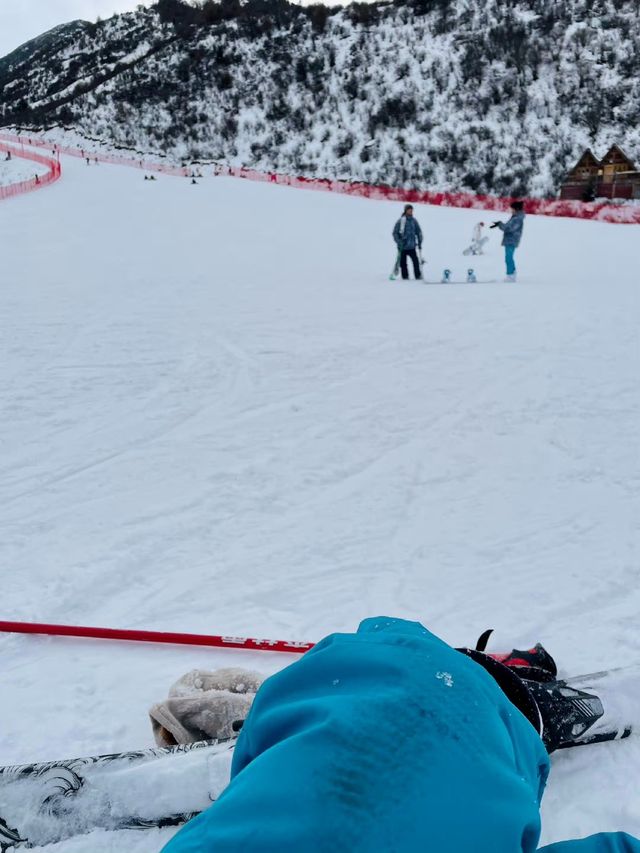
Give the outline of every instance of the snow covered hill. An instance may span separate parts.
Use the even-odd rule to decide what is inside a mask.
[[[2,618],[313,640],[380,611],[423,621],[452,644],[470,643],[487,626],[497,627],[494,649],[542,640],[556,656],[565,675],[638,660],[640,469],[638,351],[637,230],[633,227],[531,217],[526,221],[518,284],[439,286],[387,281],[394,254],[390,233],[399,205],[222,178],[144,181],[141,172],[64,158],[62,180],[50,189],[0,204],[3,245],[3,294],[0,333],[4,342],[0,450]],[[0,764],[141,747],[152,743],[147,710],[184,671],[238,663],[271,673],[288,658],[269,654],[6,636],[0,638]],[[640,835],[640,806],[634,785],[640,766],[638,738],[557,755],[543,814],[546,841],[604,829],[625,829]],[[479,212],[419,207],[429,274],[466,270],[465,248]],[[172,830],[101,834],[45,847],[47,853],[156,853]],[[486,277],[503,277],[501,251],[493,231],[490,250],[475,266]]]
[[[0,106],[5,122],[39,126],[62,121],[87,135],[141,150],[167,151],[177,158],[212,159],[286,173],[359,179],[378,184],[510,194],[555,195],[564,174],[589,144],[601,155],[616,141],[633,157],[640,156],[640,21],[635,0],[571,0],[551,4],[545,0],[397,0],[330,10],[321,5],[302,7],[280,0],[206,2],[200,10],[177,0],[161,0],[153,10],[142,9],[93,25],[75,22],[33,42],[0,61]]]

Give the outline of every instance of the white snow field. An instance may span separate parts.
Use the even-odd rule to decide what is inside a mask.
[[[9,160],[6,159],[6,153],[0,150],[0,187],[6,186],[28,180],[37,175],[39,176],[47,173],[47,167],[38,163],[14,156]]]
[[[62,180],[53,187],[0,204],[2,244],[0,482],[2,600],[0,618],[315,641],[332,630],[354,630],[362,617],[384,613],[421,621],[452,644],[473,644],[483,628],[495,626],[494,650],[543,641],[566,676],[639,660],[640,437],[638,228],[530,216],[518,254],[519,284],[502,284],[503,266],[497,231],[475,270],[501,283],[441,286],[387,281],[395,251],[389,234],[402,206],[225,178],[144,180],[140,171],[64,158]],[[295,658],[268,653],[0,635],[0,765],[151,746],[147,710],[181,674],[195,667],[248,666],[270,673]],[[618,828],[640,835],[640,738],[557,753],[543,810],[544,842]],[[432,279],[447,265],[462,275],[469,261],[461,255],[476,222],[495,215],[455,209],[417,207]],[[52,853],[156,853],[174,830],[88,835],[38,849]]]

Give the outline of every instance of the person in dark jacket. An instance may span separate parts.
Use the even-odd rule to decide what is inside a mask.
[[[550,766],[548,755],[535,725],[508,698],[485,668],[439,639],[419,623],[382,616],[365,620],[356,632],[329,635],[297,661],[264,682],[257,693],[235,748],[229,785],[209,809],[187,824],[165,847],[163,853],[424,853],[572,853],[640,853],[640,842],[623,833],[606,833],[538,848],[541,826],[539,807]]]
[[[522,201],[512,201],[511,208],[513,212],[511,218],[505,223],[498,221],[494,222],[490,227],[493,228],[498,227],[503,233],[502,245],[504,246],[505,250],[506,276],[505,281],[514,282],[517,280],[516,275],[516,268],[514,260],[514,253],[520,242],[522,235],[525,215],[524,210],[524,206]]]
[[[416,251],[421,250],[423,237],[421,228],[413,214],[413,205],[406,204],[402,215],[395,225],[393,231],[393,238],[397,246],[400,258],[400,264],[402,279],[407,280],[409,276],[407,261],[408,256],[412,261],[415,279],[422,279],[421,264]]]

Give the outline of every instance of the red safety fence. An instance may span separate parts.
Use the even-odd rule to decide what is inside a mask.
[[[0,187],[0,200],[16,196],[42,188],[53,183],[61,177],[61,169],[59,161],[40,155],[34,152],[28,152],[0,142],[0,152],[9,154],[13,157],[30,161],[47,167],[47,172],[42,175],[36,175],[32,178]]]
[[[508,211],[513,199],[487,195],[479,195],[462,192],[445,192],[426,190],[418,190],[327,179],[289,176],[272,173],[264,173],[245,168],[222,165],[215,167],[215,173],[298,188],[332,192],[378,200],[384,200],[458,208],[468,208],[481,210]],[[523,202],[527,214],[577,218],[624,224],[640,224],[640,204],[612,204],[608,202],[583,202],[567,200],[527,198]]]
[[[147,159],[102,152],[97,152],[75,147],[61,145],[32,136],[14,134],[1,132],[0,139],[24,146],[47,148],[56,156],[61,154],[91,161],[137,168],[146,171],[159,173],[172,176],[185,177],[191,175],[191,170],[186,167],[153,161]]]
[[[284,175],[276,173],[262,172],[247,168],[217,164],[212,167],[212,174],[227,176],[297,188],[345,194],[377,200],[386,200],[408,203],[483,210],[508,211],[512,199],[496,196],[457,192],[409,189],[347,181]],[[640,224],[640,204],[613,204],[607,201],[585,202],[569,200],[529,198],[524,200],[525,210],[528,214],[576,218],[623,224]],[[179,176],[192,176],[193,168],[186,166],[175,166],[122,155],[99,153],[66,146],[29,136],[6,133],[0,133],[0,138],[21,144],[50,148],[53,152],[108,163],[131,166],[149,171]]]
[[[34,623],[0,621],[0,632],[11,633],[43,634],[51,636],[62,636],[155,643],[189,645],[293,653],[304,653],[313,647],[314,643],[275,640],[219,635],[204,635],[140,630],[118,629]]]

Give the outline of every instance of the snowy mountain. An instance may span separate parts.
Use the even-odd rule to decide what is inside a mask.
[[[554,194],[565,171],[588,145],[601,152],[617,141],[632,157],[640,154],[640,25],[636,0],[568,0],[560,5],[542,0],[399,0],[329,9],[321,5],[300,7],[283,0],[225,0],[195,8],[177,0],[162,0],[152,9],[141,9],[94,24],[78,22],[54,29],[0,61],[0,106],[5,122],[34,126],[62,123],[122,146],[166,151],[178,158],[215,159],[264,169],[409,186],[505,193]]]

